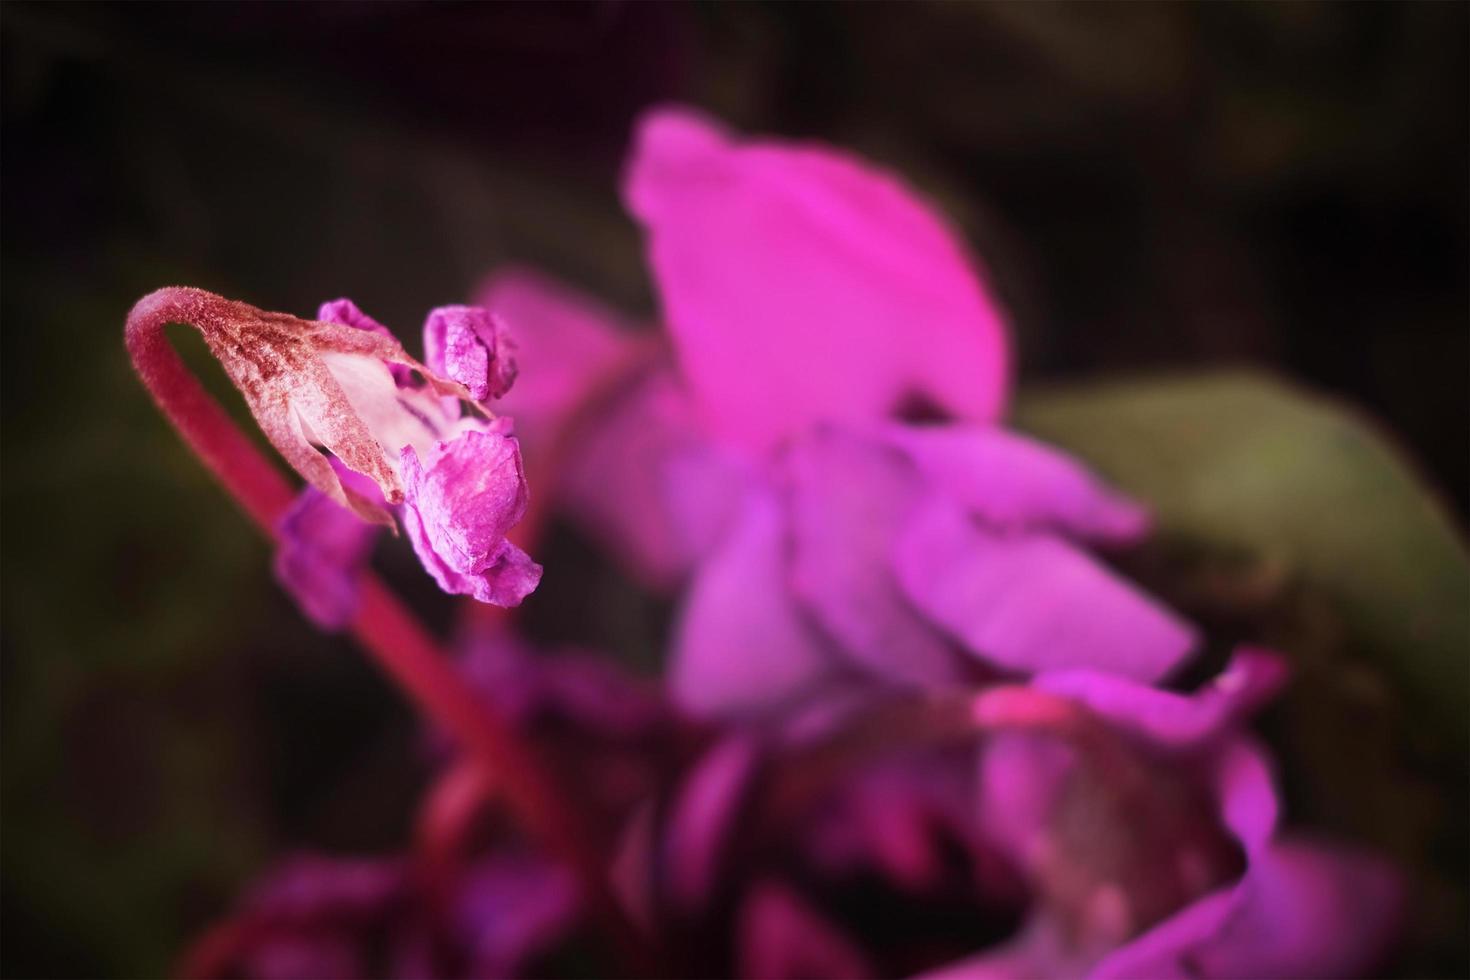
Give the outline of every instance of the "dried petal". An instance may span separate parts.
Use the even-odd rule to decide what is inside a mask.
[[[244,303],[224,300],[201,291],[189,290],[189,301],[197,308],[177,318],[195,326],[245,400],[262,431],[292,467],[313,486],[367,520],[393,526],[387,509],[346,487],[316,445],[329,450],[351,469],[374,480],[389,505],[402,501],[403,492],[395,463],[401,445],[385,446],[378,431],[388,410],[379,377],[386,381],[390,405],[398,405],[397,391],[388,369],[395,364],[420,372],[436,394],[466,397],[463,387],[439,378],[407,354],[395,340],[376,331],[263,311]],[[180,290],[156,301],[178,303]],[[411,415],[410,409],[400,406],[400,414]]]
[[[450,442],[441,442],[423,464],[412,446],[404,447],[402,458],[405,498],[402,516],[406,531],[422,564],[448,593],[471,595],[480,601],[505,606],[515,606],[539,584],[542,568],[504,537],[526,510],[527,493],[518,445],[501,418],[493,430],[468,430]]]
[[[424,327],[425,360],[432,370],[465,386],[472,398],[481,403],[502,397],[508,392],[517,375],[517,363],[514,355],[515,347],[501,322],[487,310],[480,307],[455,305],[437,308],[429,314]]]

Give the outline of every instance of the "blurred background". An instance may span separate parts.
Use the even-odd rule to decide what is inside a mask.
[[[345,642],[314,633],[270,581],[268,549],[182,448],[131,375],[120,337],[131,302],[161,284],[194,284],[267,308],[309,315],[322,300],[348,295],[415,346],[428,308],[465,299],[481,275],[503,261],[537,264],[635,314],[654,312],[637,233],[617,203],[617,176],[631,121],[646,104],[677,99],[706,107],[741,129],[839,142],[900,171],[939,203],[969,238],[1012,314],[1023,384],[1251,365],[1327,393],[1390,440],[1427,501],[1462,529],[1470,506],[1467,135],[1470,130],[1470,6],[1463,4],[655,4],[8,4],[0,7],[3,313],[3,639],[3,832],[0,843],[4,976],[153,976],[270,856],[291,848],[384,851],[402,843],[422,777],[423,746],[410,711]],[[1366,756],[1335,741],[1355,716],[1339,711],[1323,729],[1277,720],[1288,765],[1310,773],[1291,811],[1437,869],[1421,897],[1399,972],[1465,974],[1465,742],[1417,724],[1414,699],[1366,668],[1342,697],[1386,712]],[[555,616],[556,590],[527,604],[528,620],[550,634],[614,644],[647,663],[658,646],[661,608],[627,601],[629,588],[565,530],[557,538],[581,612]],[[1190,592],[1171,553],[1141,558],[1135,573],[1176,581],[1170,597],[1203,616],[1225,604],[1238,619],[1242,577]],[[454,606],[396,553],[384,569],[439,628]]]

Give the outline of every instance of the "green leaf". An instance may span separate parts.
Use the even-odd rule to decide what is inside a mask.
[[[1243,551],[1282,566],[1327,598],[1356,641],[1401,688],[1416,710],[1428,710],[1463,745],[1470,732],[1470,564],[1461,536],[1438,498],[1419,480],[1403,457],[1373,425],[1346,408],[1271,378],[1248,373],[1224,373],[1024,391],[1015,410],[1017,426],[1086,460],[1102,474],[1155,508],[1160,536],[1214,548]]]

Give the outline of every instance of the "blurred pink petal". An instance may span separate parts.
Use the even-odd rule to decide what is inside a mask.
[[[459,945],[469,960],[468,975],[479,977],[510,977],[523,975],[534,959],[551,951],[570,934],[580,915],[579,899],[575,880],[568,870],[537,856],[506,853],[483,858],[468,871],[454,908],[452,927]]]
[[[339,630],[353,618],[358,606],[361,579],[380,528],[365,521],[311,485],[305,486],[278,525],[278,543],[273,565],[276,578],[309,617],[322,630]],[[371,480],[346,468],[335,457],[330,461],[343,483],[366,499],[382,504],[381,493]]]
[[[930,499],[900,537],[895,550],[896,575],[908,600],[981,659],[1004,669],[1030,673],[1074,667],[1091,667],[1137,680],[1155,681],[1177,665],[1196,643],[1194,631],[1163,606],[1120,579],[1069,544],[1053,535],[993,532],[978,525],[950,501]]]
[[[527,269],[511,267],[497,271],[478,289],[475,302],[491,311],[514,340],[518,373],[515,386],[498,404],[496,410],[514,416],[528,453],[540,452],[554,439],[587,395],[636,348],[639,337],[632,326],[593,298]]]
[[[740,953],[739,976],[759,980],[815,980],[829,978],[861,978],[874,975],[858,948],[789,887],[775,880],[765,880],[752,886],[741,909],[737,926]]]
[[[690,110],[669,107],[644,116],[631,155],[624,191],[626,203],[647,229],[650,261],[682,368],[716,432],[757,448],[767,448],[821,420],[863,421],[887,417],[917,397],[964,420],[991,421],[1005,402],[1006,353],[1000,315],[956,237],[932,210],[896,178],[834,149],[773,141],[736,142],[714,123]]]
[[[1084,539],[1118,543],[1134,541],[1147,531],[1148,518],[1144,509],[1108,488],[1077,462],[1043,444],[1003,429],[972,426],[929,426],[891,425],[882,428],[882,438],[906,452],[931,484],[989,523],[1010,528],[1046,528]]]
[[[570,517],[614,555],[648,587],[660,591],[673,588],[687,576],[698,553],[708,549],[717,532],[711,526],[727,524],[738,501],[740,483],[727,479],[724,468],[709,469],[715,462],[691,418],[687,398],[668,371],[649,371],[604,406],[595,423],[584,428],[565,459],[555,491]]]
[[[670,684],[676,701],[697,715],[729,717],[767,710],[806,692],[834,673],[836,661],[820,636],[803,620],[787,587],[785,517],[771,492],[758,490],[749,493],[740,516],[719,549],[699,569],[684,598],[674,635]]]
[[[1221,934],[1188,958],[1206,976],[1222,978],[1313,977],[1329,978],[1365,974],[1377,966],[1399,928],[1404,896],[1402,879],[1388,863],[1357,851],[1294,839],[1277,841],[1257,861],[1243,887],[1239,910]]]
[[[757,744],[753,738],[733,735],[718,743],[701,758],[685,781],[671,811],[665,839],[668,892],[682,914],[697,914],[709,902],[718,883],[719,864],[730,835],[737,832],[738,803],[747,790],[760,755]]]
[[[1034,687],[1076,699],[1118,724],[1144,734],[1152,741],[1172,747],[1189,747],[1228,732],[1238,721],[1275,696],[1287,680],[1287,667],[1280,657],[1260,649],[1244,648],[1236,652],[1223,672],[1196,692],[1188,695],[1140,685],[1113,674],[1093,670],[1061,671],[1038,675],[1033,682]]]
[[[940,685],[958,678],[958,661],[945,638],[918,613],[898,587],[891,562],[892,542],[908,519],[924,488],[918,471],[894,449],[850,433],[825,427],[789,447],[783,465],[789,480],[792,588],[803,604],[841,645],[844,653],[872,673],[887,680],[925,686]]]

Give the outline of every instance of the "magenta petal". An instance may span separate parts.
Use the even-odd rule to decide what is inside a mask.
[[[372,969],[375,950],[394,950],[406,937],[396,914],[404,902],[409,885],[403,864],[395,861],[336,859],[303,854],[286,860],[248,892],[237,920],[243,941],[229,963],[221,964],[224,973],[274,980],[301,980],[305,978],[367,976]]]
[[[690,416],[687,397],[668,371],[651,371],[606,405],[597,418],[586,425],[567,453],[557,491],[564,510],[652,590],[670,590],[686,577],[696,557],[708,550],[714,533],[709,526],[727,524],[740,496],[740,480],[729,478],[729,467],[720,467]]]
[[[898,540],[895,557],[898,578],[908,599],[979,658],[1003,668],[1028,673],[1084,666],[1142,681],[1156,681],[1182,660],[1196,641],[1193,630],[1161,605],[1118,578],[1066,542],[1050,534],[994,532],[978,526],[947,500],[931,499]]]
[[[580,913],[576,882],[568,870],[537,857],[510,854],[494,855],[479,862],[469,872],[454,911],[454,926],[472,964],[470,976],[505,977],[522,975],[536,957],[547,954],[570,935]]]
[[[1096,712],[1122,726],[1138,731],[1156,742],[1173,747],[1188,747],[1216,737],[1277,694],[1287,679],[1287,668],[1281,657],[1259,649],[1244,648],[1236,652],[1224,671],[1194,694],[1186,695],[1138,684],[1118,676],[1098,671],[1063,671],[1039,675],[1033,682],[1037,688],[1079,700]]]
[[[857,946],[789,887],[775,880],[765,880],[752,886],[740,912],[737,925],[739,949],[739,976],[756,980],[818,980],[867,977],[874,974]]]
[[[665,843],[665,861],[668,895],[683,914],[697,914],[710,899],[717,884],[718,866],[738,817],[738,809],[760,758],[760,750],[753,738],[735,734],[717,744],[701,758],[683,784],[671,811]]]
[[[435,454],[423,465],[412,447],[404,447],[401,455],[405,500],[401,515],[408,537],[425,568],[448,593],[471,595],[480,601],[505,606],[516,605],[539,584],[542,568],[504,537],[525,511],[527,493],[516,439],[500,432],[471,430],[447,443],[439,443]]]
[[[1400,926],[1403,900],[1402,878],[1387,863],[1357,852],[1301,841],[1278,841],[1257,860],[1245,885],[1240,910],[1217,937],[1191,957],[1191,961],[1205,976],[1223,978],[1268,977],[1338,977],[1364,975],[1378,965]]]
[[[1148,516],[1144,509],[1107,488],[1081,465],[1052,448],[999,428],[968,426],[889,426],[883,428],[883,438],[901,449],[914,461],[930,483],[991,524],[1017,528],[1045,527],[1087,539],[1121,543],[1135,540],[1148,529]]]
[[[781,705],[810,690],[834,673],[834,660],[822,640],[799,615],[786,582],[784,517],[773,494],[759,489],[750,493],[740,516],[719,549],[700,568],[684,599],[674,638],[671,684],[675,698],[689,711],[704,716],[732,716],[764,711]]]
[[[341,324],[365,330],[385,336],[392,337],[391,331],[385,326],[366,314],[351,299],[342,298],[324,303],[319,307],[317,319],[321,321]]]
[[[945,638],[924,619],[898,588],[891,561],[894,538],[906,524],[923,489],[918,472],[896,450],[856,435],[824,427],[790,447],[784,460],[789,479],[792,587],[824,629],[838,641],[845,653],[881,678],[916,685],[938,685],[957,678],[958,662]]]
[[[643,117],[624,187],[625,202],[647,229],[650,260],[680,361],[709,418],[721,433],[761,449],[822,420],[862,421],[883,418],[918,398],[963,419],[987,421],[997,417],[1005,400],[1006,354],[1000,315],[956,238],[935,213],[896,178],[833,149],[772,141],[738,142],[693,111],[670,108]]]
[[[379,527],[366,522],[312,486],[306,486],[278,524],[278,546],[274,558],[275,577],[300,606],[304,613],[321,629],[331,631],[342,629],[356,613],[362,576],[366,568]],[[375,483],[332,458],[331,462],[343,485],[382,506],[382,497]]]
[[[517,362],[514,355],[515,345],[508,337],[502,323],[483,308],[457,305],[437,308],[430,312],[424,327],[425,362],[433,371],[464,385],[474,401],[483,403],[504,396],[517,377]]]
[[[1308,843],[1273,839],[1277,806],[1263,759],[1242,742],[1222,756],[1218,776],[1223,816],[1244,847],[1249,865],[1239,884],[1206,896],[1097,963],[1093,976],[1101,978],[1184,975],[1223,978],[1268,977],[1336,977],[1360,974],[1374,967],[1398,929],[1403,903],[1402,881],[1388,864],[1356,853]]]

